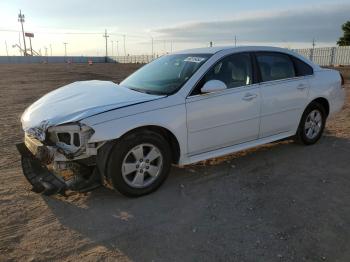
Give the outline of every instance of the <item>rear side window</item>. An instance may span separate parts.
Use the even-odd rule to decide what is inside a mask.
[[[293,62],[289,56],[281,53],[265,52],[256,53],[256,56],[261,75],[261,79],[263,82],[270,81],[295,77],[296,75]]]
[[[295,67],[296,75],[299,76],[303,76],[312,75],[313,73],[313,68],[309,65],[306,63],[295,57],[292,57]]]

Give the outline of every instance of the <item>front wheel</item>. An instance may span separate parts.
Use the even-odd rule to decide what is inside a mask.
[[[154,191],[164,182],[168,175],[171,164],[171,153],[168,142],[162,136],[157,133],[149,131],[128,135],[120,140],[114,147],[109,158],[107,172],[108,177],[110,177],[114,188],[126,196],[136,197],[148,194]]]
[[[306,145],[310,145],[316,143],[320,138],[323,132],[325,126],[326,120],[326,114],[324,109],[322,105],[316,102],[314,102],[308,106],[304,112],[300,122],[296,136],[297,140],[301,143]]]

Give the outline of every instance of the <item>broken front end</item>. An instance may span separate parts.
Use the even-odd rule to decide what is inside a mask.
[[[71,124],[69,125],[52,126],[47,128],[43,125],[39,128],[32,128],[25,131],[25,135],[24,142],[16,145],[21,155],[23,173],[33,187],[32,191],[48,195],[59,193],[63,194],[68,190],[83,192],[89,191],[101,185],[101,177],[96,166],[97,150],[105,143],[87,143],[94,132],[92,128],[79,124]]]

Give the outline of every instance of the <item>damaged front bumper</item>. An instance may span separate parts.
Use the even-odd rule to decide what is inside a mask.
[[[74,162],[70,162],[71,170],[75,169],[72,176],[66,178],[57,174],[48,169],[48,165],[52,158],[52,151],[49,147],[42,145],[39,141],[35,142],[26,140],[26,143],[15,144],[21,156],[21,160],[23,172],[24,175],[28,181],[32,186],[32,191],[46,195],[59,194],[64,195],[67,190],[83,192],[89,191],[101,185],[101,181],[99,173],[96,167],[90,167]]]
[[[64,194],[68,187],[65,181],[61,178],[55,175],[54,173],[50,172],[46,166],[42,164],[42,162],[32,154],[24,143],[15,144],[21,156],[21,160],[23,172],[24,175],[28,181],[32,186],[32,191],[46,195],[56,194],[57,193]]]

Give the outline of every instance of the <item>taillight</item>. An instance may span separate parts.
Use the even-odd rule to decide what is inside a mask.
[[[344,89],[345,87],[345,80],[342,74],[340,72],[341,80],[341,85]]]

